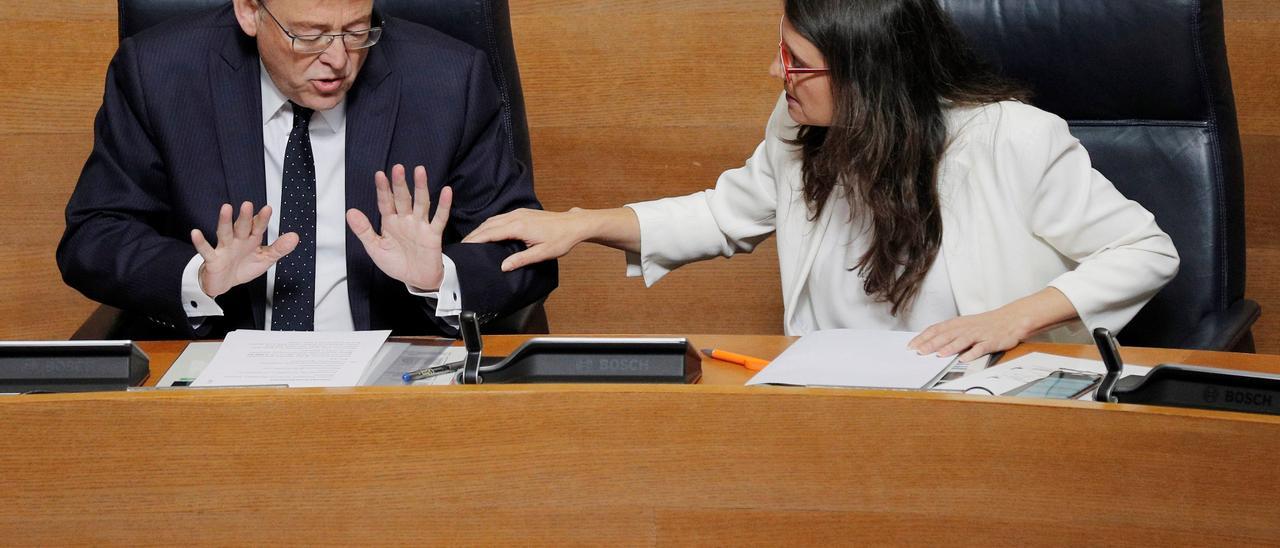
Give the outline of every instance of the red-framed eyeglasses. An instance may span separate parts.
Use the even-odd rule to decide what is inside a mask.
[[[829,68],[797,68],[792,66],[792,58],[790,53],[786,47],[782,37],[782,31],[783,23],[780,19],[779,26],[779,54],[782,67],[784,71],[785,82],[789,85],[792,81],[792,74],[805,74],[824,73],[829,71]]]

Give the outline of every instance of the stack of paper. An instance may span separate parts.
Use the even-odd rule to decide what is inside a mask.
[[[939,358],[933,355],[919,355],[906,346],[918,333],[874,330],[837,329],[817,331],[804,336],[786,350],[746,384],[751,385],[769,384],[790,385],[921,389],[930,387],[947,372],[956,357]]]
[[[191,386],[239,386],[284,385],[294,387],[336,387],[357,385],[391,331],[319,332],[295,332],[238,330],[229,333],[219,347],[217,354],[193,382]]]

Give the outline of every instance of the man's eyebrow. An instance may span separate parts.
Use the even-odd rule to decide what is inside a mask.
[[[372,17],[367,16],[363,16],[343,25],[341,29],[345,31],[360,30],[366,30],[373,26]],[[294,24],[296,28],[319,32],[327,31],[331,29],[328,24],[307,21]]]
[[[294,26],[298,28],[303,28],[313,30],[323,30],[326,26],[325,24],[313,21],[307,21],[298,21],[293,23]]]
[[[371,18],[366,20],[361,20],[353,22],[343,26],[343,31],[358,31],[367,30],[375,26]]]
[[[368,14],[359,17],[347,23],[343,27],[344,30],[364,30],[373,27],[375,24],[373,14]]]

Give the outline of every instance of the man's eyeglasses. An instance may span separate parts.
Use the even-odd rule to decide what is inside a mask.
[[[784,74],[785,81],[789,86],[792,82],[792,74],[802,74],[821,73],[828,72],[830,68],[801,68],[793,67],[791,54],[786,47],[782,38],[782,20],[779,23],[779,54]]]
[[[382,32],[381,27],[374,26],[368,29],[341,33],[323,34],[297,35],[286,29],[283,25],[266,6],[265,2],[259,0],[259,4],[277,25],[291,40],[292,49],[298,54],[316,54],[327,50],[336,39],[341,37],[346,50],[356,50],[368,48],[376,44],[380,39]]]

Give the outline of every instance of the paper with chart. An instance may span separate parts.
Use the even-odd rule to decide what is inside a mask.
[[[345,387],[356,386],[389,335],[391,331],[318,332],[297,332],[239,330],[229,333],[220,346],[216,355],[191,386],[230,386],[285,385],[292,387]]]
[[[804,336],[748,381],[746,385],[773,384],[807,386],[829,386],[921,389],[931,387],[948,369],[956,357],[941,358],[931,355],[920,355],[907,348],[907,344],[918,333],[875,330],[834,329],[817,331]]]
[[[1032,353],[956,380],[939,384],[933,388],[940,390],[960,391],[972,394],[1001,395],[1033,381],[1047,377],[1057,371],[1069,371],[1102,374],[1106,373],[1105,365],[1101,361],[1060,356],[1041,353]],[[1122,376],[1146,375],[1152,368],[1143,366],[1123,365]],[[1079,397],[1081,399],[1092,399],[1093,390]]]

